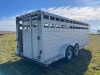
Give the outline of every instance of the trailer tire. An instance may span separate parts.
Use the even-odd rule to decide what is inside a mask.
[[[71,61],[73,57],[73,47],[72,46],[68,46],[65,53],[65,60],[67,61]]]
[[[73,52],[73,56],[76,57],[79,55],[79,44],[75,44]]]

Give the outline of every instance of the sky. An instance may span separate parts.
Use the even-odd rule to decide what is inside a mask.
[[[31,12],[37,10],[41,10],[52,13],[62,16],[73,19],[89,23],[91,25],[90,32],[97,32],[95,31],[100,30],[100,0],[0,0],[0,31],[16,31],[16,24],[15,20],[16,16],[19,16],[23,14]]]

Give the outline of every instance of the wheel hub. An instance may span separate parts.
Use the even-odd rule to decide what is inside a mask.
[[[72,53],[70,49],[68,52],[68,59],[71,59],[72,55]]]

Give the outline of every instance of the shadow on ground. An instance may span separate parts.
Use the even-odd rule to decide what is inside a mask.
[[[82,49],[84,50],[81,50],[79,55],[76,59],[75,57],[71,62],[65,62],[63,59],[56,62],[50,65],[46,68],[44,68],[41,66],[34,63],[35,62],[28,61],[24,59],[18,60],[20,61],[12,62],[8,62],[0,65],[2,73],[5,75],[84,75],[84,72],[86,72],[89,64],[91,60],[92,56],[91,52],[88,50]]]

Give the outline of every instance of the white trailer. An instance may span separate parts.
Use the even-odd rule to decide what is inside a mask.
[[[88,42],[89,25],[90,24],[85,23],[75,20],[63,17],[49,13],[42,11],[38,10],[40,11],[37,11],[20,16],[16,18],[16,29],[17,47],[16,54],[19,56],[34,60],[45,65],[48,65],[55,61],[59,60],[57,59],[65,58],[65,60],[70,61],[73,57],[74,56],[78,56],[79,52],[80,49],[87,45],[89,41]]]

